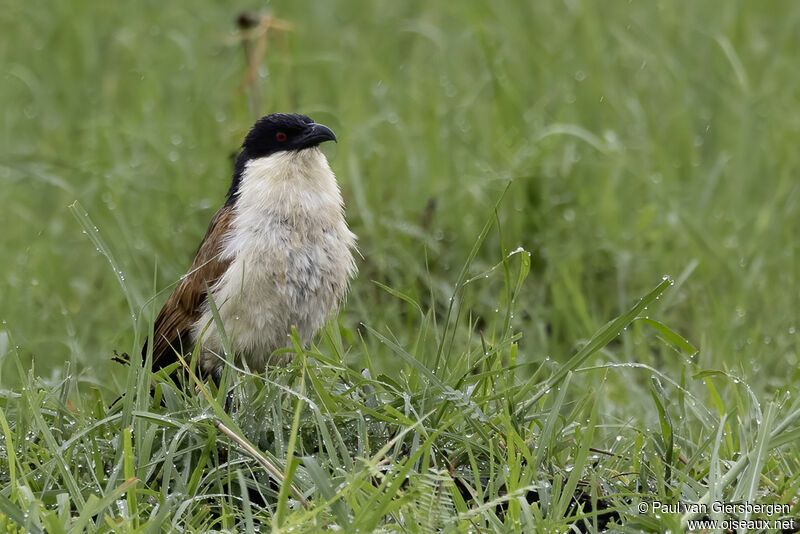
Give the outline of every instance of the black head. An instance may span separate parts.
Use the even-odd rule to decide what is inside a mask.
[[[315,146],[325,141],[331,140],[335,141],[336,137],[328,127],[316,123],[307,116],[296,114],[285,114],[277,113],[263,117],[257,121],[246,137],[242,146],[250,158],[257,158],[267,156],[276,152],[298,150]]]
[[[268,156],[283,151],[294,151],[316,146],[323,142],[330,140],[336,141],[335,135],[328,127],[316,123],[306,115],[275,113],[263,117],[256,122],[244,140],[241,153],[237,157],[232,184],[228,194],[228,203],[233,202],[237,194],[242,172],[249,160]]]

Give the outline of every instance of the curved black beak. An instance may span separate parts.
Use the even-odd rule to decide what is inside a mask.
[[[324,125],[316,123],[307,124],[306,130],[302,137],[301,143],[305,146],[314,146],[326,141],[333,140],[335,143],[337,140],[335,135],[330,128]]]

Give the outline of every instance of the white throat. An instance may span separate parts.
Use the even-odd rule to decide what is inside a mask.
[[[266,216],[283,219],[292,224],[303,224],[311,222],[330,223],[343,217],[343,203],[339,187],[324,155],[316,146],[298,151],[279,152],[266,157],[248,161],[242,175],[235,207],[234,227],[256,229]]]

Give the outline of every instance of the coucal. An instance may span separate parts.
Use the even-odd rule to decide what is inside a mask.
[[[275,113],[259,119],[245,138],[236,162],[226,201],[213,217],[189,271],[183,277],[157,316],[153,337],[153,371],[177,361],[177,353],[188,354],[200,342],[199,367],[202,373],[218,381],[224,364],[223,338],[211,310],[207,296],[210,292],[237,359],[244,359],[253,371],[262,371],[273,361],[269,358],[275,350],[291,346],[290,329],[295,326],[302,343],[307,344],[344,300],[350,282],[357,270],[353,255],[356,239],[345,222],[343,200],[335,177],[318,144],[337,138],[330,129],[303,115]]]

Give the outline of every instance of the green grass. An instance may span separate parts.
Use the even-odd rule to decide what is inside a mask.
[[[626,2],[269,2],[269,9],[293,29],[273,32],[258,71],[256,99],[243,81],[246,66],[234,19],[240,8],[262,9],[262,4],[53,2],[7,0],[0,10],[0,189],[0,531],[133,532],[281,529],[312,532],[333,524],[350,531],[508,531],[598,529],[610,519],[633,531],[681,530],[681,514],[638,514],[639,501],[710,502],[714,500],[789,503],[796,518],[800,493],[800,366],[800,192],[799,5],[735,2],[630,3]],[[341,141],[325,150],[338,177],[363,258],[346,307],[312,347],[296,347],[293,363],[264,377],[235,377],[237,409],[228,417],[213,395],[161,386],[165,408],[149,397],[150,375],[111,363],[112,349],[137,354],[155,312],[186,267],[228,185],[232,154],[256,116],[269,111],[301,111],[332,127]],[[266,468],[215,427],[218,419],[247,440],[292,483],[271,481]]]

